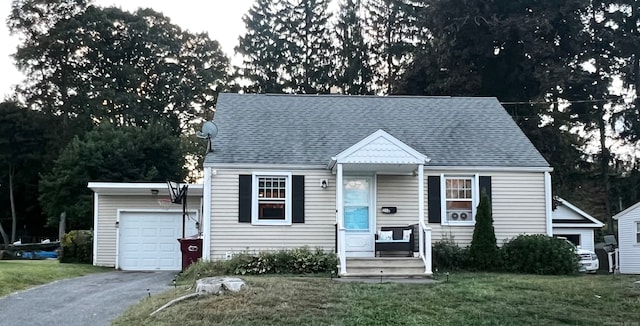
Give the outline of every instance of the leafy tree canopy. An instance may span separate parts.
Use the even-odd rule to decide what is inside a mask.
[[[72,230],[92,227],[92,192],[87,186],[88,181],[119,182],[182,180],[186,177],[184,154],[181,149],[180,138],[170,136],[170,128],[159,124],[152,124],[146,128],[131,126],[117,127],[109,123],[98,127],[81,138],[76,136],[55,161],[52,171],[43,175],[40,184],[40,202],[49,219],[50,224],[56,223],[61,212],[67,212],[67,224]]]
[[[0,185],[0,217],[11,217],[11,227],[10,240],[15,241],[17,226],[30,226],[42,224],[40,208],[37,204],[38,190],[38,174],[48,162],[52,161],[52,152],[47,145],[52,140],[52,131],[51,126],[55,124],[55,119],[47,120],[42,112],[29,110],[15,102],[2,102],[0,106]],[[0,219],[0,227],[2,222],[8,225],[7,221]],[[9,237],[2,236],[9,242]]]
[[[25,36],[25,41],[19,46],[15,56],[16,64],[28,77],[19,90],[31,108],[66,117],[70,120],[80,120],[85,127],[103,121],[118,125],[146,125],[155,120],[168,122],[174,134],[178,134],[187,121],[192,120],[205,110],[213,110],[217,91],[227,83],[228,60],[222,52],[219,43],[210,39],[206,33],[196,34],[184,31],[163,15],[150,9],[140,9],[133,14],[117,8],[104,8],[87,5],[88,1],[76,0],[45,1],[41,0],[15,0],[8,24],[13,32]]]

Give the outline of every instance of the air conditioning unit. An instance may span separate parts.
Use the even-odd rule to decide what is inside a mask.
[[[462,211],[453,211],[447,212],[447,219],[450,221],[470,221],[473,219],[472,212],[470,211],[464,210],[460,210]]]
[[[460,216],[460,220],[463,221],[469,221],[473,220],[472,211],[461,211],[459,212]]]

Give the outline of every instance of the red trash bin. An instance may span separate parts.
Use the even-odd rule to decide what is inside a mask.
[[[203,239],[182,238],[178,240],[180,244],[182,256],[182,271],[186,270],[191,264],[198,261],[198,259],[202,257],[202,249]]]

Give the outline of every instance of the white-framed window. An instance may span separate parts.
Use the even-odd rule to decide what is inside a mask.
[[[478,175],[441,175],[442,220],[442,224],[457,225],[475,225],[475,218],[477,203],[479,202],[478,181]]]
[[[291,180],[291,174],[286,172],[267,172],[263,173],[253,173],[252,191],[253,203],[252,212],[252,224],[263,225],[291,225],[291,191],[292,187]]]
[[[636,226],[636,243],[640,244],[640,222],[635,222]]]

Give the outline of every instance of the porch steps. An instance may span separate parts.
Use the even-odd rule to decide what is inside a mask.
[[[425,269],[423,261],[419,258],[403,257],[377,257],[373,258],[347,258],[347,273],[340,277],[369,278],[378,278],[382,277],[389,278],[432,278],[431,274],[425,274]]]

